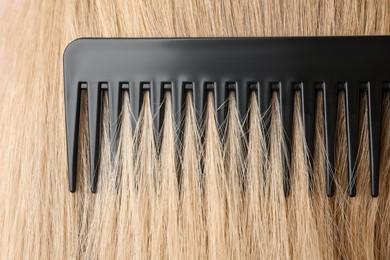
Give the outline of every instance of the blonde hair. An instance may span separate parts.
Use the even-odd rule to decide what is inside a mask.
[[[160,259],[241,259],[333,259],[383,259],[390,255],[389,237],[390,231],[390,184],[389,177],[390,133],[382,130],[380,196],[374,199],[369,195],[367,114],[365,97],[362,96],[359,158],[357,168],[357,197],[347,198],[347,164],[343,93],[339,97],[335,196],[329,199],[324,191],[326,158],[324,153],[322,116],[322,96],[318,94],[314,160],[310,163],[305,145],[298,93],[295,97],[291,169],[291,195],[284,197],[282,170],[284,143],[278,101],[274,95],[267,117],[260,117],[255,94],[250,95],[250,108],[244,122],[239,121],[234,92],[229,94],[225,104],[228,108],[226,133],[221,138],[216,119],[212,93],[208,93],[204,125],[197,125],[190,92],[185,96],[183,145],[179,150],[175,141],[175,126],[171,109],[172,97],[167,92],[161,108],[164,112],[162,137],[158,140],[153,130],[149,96],[145,93],[141,114],[134,134],[130,126],[131,113],[127,95],[123,94],[119,152],[114,164],[110,161],[107,108],[107,96],[103,95],[103,122],[98,193],[89,193],[89,162],[86,94],[82,96],[77,193],[68,192],[65,139],[65,126],[62,69],[62,53],[68,43],[77,37],[158,37],[243,36],[332,35],[366,35],[390,33],[389,1],[383,0],[314,1],[310,0],[257,1],[249,0],[214,1],[208,0],[117,0],[75,0],[41,1],[16,0],[1,3],[0,18],[0,80],[2,93],[0,97],[0,166],[0,258],[9,259],[112,259]],[[390,102],[386,93],[383,103],[382,129],[390,128]],[[270,137],[262,135],[266,120],[270,120]],[[312,186],[308,185],[308,174],[313,176]],[[265,145],[268,137],[270,146]]]

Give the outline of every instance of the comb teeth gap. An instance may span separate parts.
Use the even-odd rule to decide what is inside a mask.
[[[187,85],[191,85],[190,86],[192,90],[192,84],[181,80],[174,82],[171,84],[171,88],[172,96],[171,94],[172,111],[175,125],[174,125],[176,133],[176,143],[179,149],[181,149],[181,145],[183,140],[183,125],[184,123],[182,122],[183,112],[185,105],[185,94]]]
[[[267,112],[269,109],[271,104],[272,92],[272,85],[270,84],[266,84],[258,82],[250,84],[255,88],[255,89],[257,93],[258,105],[260,109],[261,120],[264,124],[263,134],[265,142],[266,142],[266,150],[270,149],[269,148],[270,137],[269,139],[270,132],[270,125],[271,121],[269,117],[267,119]]]
[[[283,130],[284,128],[284,139],[286,150],[285,148],[283,159],[283,172],[284,188],[285,196],[288,196],[290,191],[290,168],[289,170],[290,160],[291,144],[292,136],[293,114],[293,96],[294,92],[293,89],[293,85],[286,82],[281,82],[277,83],[272,84],[278,88],[280,97],[280,108]]]
[[[101,118],[102,101],[101,94],[102,96],[101,84],[100,83],[96,84],[88,84],[87,88],[88,102],[88,118],[90,158],[90,188],[92,193],[95,193],[97,188],[98,172],[98,166],[100,147]]]
[[[227,116],[228,106],[227,102],[228,100],[228,84],[224,84],[224,82],[220,81],[218,82],[209,83],[207,87],[209,89],[213,92],[216,112],[217,122],[219,127],[219,131],[222,138],[223,134],[224,136],[226,123],[225,121]]]
[[[310,84],[306,82],[302,82],[298,84],[300,89],[301,97],[302,115],[302,119],[305,137],[306,144],[308,149],[309,163],[309,169],[312,165],[313,160],[314,144],[314,133],[315,119],[314,121],[315,114],[315,110],[316,92],[314,84]],[[309,170],[308,180],[309,182],[309,188],[312,184],[312,174]]]
[[[181,150],[183,142],[184,130],[185,127],[183,117],[185,108],[185,104],[187,97],[186,93],[193,90],[193,82],[184,81],[180,80],[173,84],[171,91],[172,92],[171,96],[172,104],[172,111],[175,122],[176,140],[176,144],[179,150]]]
[[[250,85],[246,82],[242,80],[243,81],[239,81],[234,84],[233,83],[236,99],[237,107],[238,109],[240,122],[244,122],[244,119],[247,114],[249,106],[250,94]]]
[[[381,136],[381,117],[382,95],[382,85],[377,82],[373,83],[367,82],[368,108],[368,123],[369,133],[370,155],[370,162],[371,184],[371,194],[373,197],[377,197],[379,193],[379,170],[380,164],[381,142],[380,144]]]
[[[109,105],[109,126],[110,144],[111,162],[113,166],[114,164],[117,154],[118,146],[118,142],[120,127],[119,117],[121,112],[121,105],[122,101],[121,90],[121,83],[112,83],[108,85]]]
[[[163,92],[162,90],[165,84],[166,83],[152,81],[152,82],[144,84],[144,90],[148,89],[149,91],[151,103],[150,105],[151,107],[152,116],[153,118],[154,130],[156,134],[158,142],[160,141],[160,137],[162,124],[162,121],[164,109],[160,109],[162,105],[163,101]]]
[[[137,121],[140,116],[141,108],[143,101],[143,95],[142,86],[140,81],[135,81],[129,84],[129,98],[131,114],[131,120],[132,130],[135,131],[137,125]]]
[[[196,112],[196,121],[198,122],[199,126],[203,126],[203,115],[205,111],[205,107],[207,98],[207,86],[206,82],[196,81],[195,82],[193,88],[193,92],[192,99],[193,97],[193,102]]]
[[[346,122],[347,137],[348,153],[348,193],[350,197],[356,196],[356,169],[358,148],[358,144],[359,138],[358,134],[359,120],[359,111],[360,87],[358,84],[351,82],[344,83],[345,92]]]
[[[335,83],[330,84],[325,82],[321,84],[323,93],[323,99],[324,121],[324,136],[326,157],[328,162],[326,166],[326,170],[325,185],[326,193],[328,197],[332,197],[334,194],[334,171],[335,155],[336,133],[337,111],[338,96],[337,91],[337,84]]]

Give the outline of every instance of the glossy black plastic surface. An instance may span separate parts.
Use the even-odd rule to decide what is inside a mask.
[[[390,58],[390,37],[375,37],[303,37],[281,38],[141,39],[78,39],[69,44],[64,54],[64,65],[66,124],[68,152],[69,186],[72,192],[76,190],[78,133],[79,129],[80,93],[84,88],[88,93],[88,104],[91,177],[91,190],[95,193],[97,184],[101,120],[101,89],[108,89],[111,148],[111,155],[113,160],[116,154],[122,91],[128,89],[131,106],[133,128],[135,127],[140,111],[145,90],[149,90],[156,134],[160,132],[162,117],[160,106],[163,101],[164,91],[171,91],[173,99],[172,103],[176,124],[180,129],[185,91],[192,91],[198,122],[201,123],[207,91],[213,91],[215,96],[215,106],[217,110],[217,119],[223,130],[227,107],[222,105],[226,100],[229,91],[236,91],[238,109],[242,119],[247,111],[250,91],[257,91],[261,115],[266,112],[270,104],[272,91],[278,91],[287,150],[284,164],[285,193],[289,194],[289,170],[292,129],[293,91],[301,91],[303,124],[308,148],[311,157],[314,149],[314,126],[316,91],[322,91],[324,100],[325,148],[329,162],[325,176],[327,196],[332,196],[334,192],[334,165],[336,129],[337,94],[342,88],[345,92],[347,136],[348,146],[348,191],[350,196],[356,195],[355,172],[358,146],[359,96],[362,90],[368,92],[371,177],[371,195],[378,196],[379,173],[381,110],[380,104],[383,88],[388,88],[390,80],[390,69],[388,65]],[[265,127],[266,135],[269,127],[268,122]]]

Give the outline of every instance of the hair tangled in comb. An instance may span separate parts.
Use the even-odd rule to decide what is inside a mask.
[[[89,193],[89,156],[86,94],[82,94],[79,154],[79,180],[77,193],[72,194],[67,190],[66,157],[62,76],[62,52],[70,41],[79,37],[173,37],[196,36],[250,36],[390,34],[389,2],[384,0],[372,1],[250,0],[212,1],[208,0],[136,0],[128,1],[88,0],[30,1],[26,0],[6,1],[0,2],[0,80],[2,93],[0,97],[0,166],[0,259],[114,259],[258,259],[384,259],[390,255],[390,211],[390,165],[387,159],[390,154],[390,133],[386,130],[382,131],[381,177],[379,198],[371,198],[369,190],[369,166],[366,97],[362,94],[359,158],[357,166],[357,197],[347,197],[347,161],[343,93],[339,95],[336,161],[336,190],[334,198],[327,198],[324,190],[326,158],[324,154],[322,100],[321,93],[317,96],[315,152],[309,156],[305,145],[298,92],[295,97],[291,162],[291,191],[288,197],[284,196],[282,168],[284,142],[278,99],[274,96],[267,116],[261,119],[255,94],[250,95],[250,107],[243,123],[239,121],[235,93],[231,92],[225,104],[228,108],[225,133],[221,135],[215,117],[213,93],[208,94],[204,125],[196,125],[196,112],[192,103],[192,93],[187,93],[183,119],[183,143],[179,148],[175,143],[176,133],[171,106],[172,98],[169,92],[165,94],[162,138],[156,138],[148,93],[144,96],[141,115],[135,131],[131,130],[131,115],[128,96],[124,94],[120,120],[119,149],[115,162],[111,164],[107,108],[109,99],[103,94],[103,126],[101,132],[100,174],[97,194]],[[390,106],[388,92],[383,99],[382,129],[390,129]],[[270,136],[262,135],[266,122],[270,122]]]

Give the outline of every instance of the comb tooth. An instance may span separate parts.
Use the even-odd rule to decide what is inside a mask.
[[[76,192],[77,172],[78,136],[79,135],[80,109],[80,85],[76,84],[71,84],[67,82],[65,84],[65,99],[66,121],[67,149],[68,165],[69,190],[72,192]],[[82,85],[86,85],[84,82]]]
[[[109,114],[110,136],[110,142],[111,162],[113,163],[115,160],[116,155],[118,147],[118,143],[119,129],[120,125],[119,118],[121,110],[121,83],[117,83],[113,84],[110,84],[108,88],[109,93]]]
[[[347,133],[348,155],[348,192],[350,197],[354,197],[356,194],[356,184],[355,186],[356,178],[356,171],[355,166],[357,161],[358,141],[358,133],[359,111],[359,85],[357,84],[345,83],[345,88],[346,118]]]
[[[222,135],[224,134],[225,126],[225,119],[226,121],[228,107],[226,101],[227,103],[227,83],[221,82],[217,82],[219,83],[213,83],[213,87],[215,104],[218,125],[220,132],[221,136]]]
[[[315,85],[310,83],[310,85],[306,82],[300,82],[299,86],[301,93],[301,99],[302,113],[303,125],[305,133],[306,144],[308,149],[309,155],[309,161],[312,166],[312,161],[314,149],[314,128],[315,106]],[[312,175],[313,174],[309,173],[309,186],[312,182]]]
[[[163,113],[163,109],[160,109],[163,101],[162,90],[163,84],[160,82],[157,83],[151,82],[149,87],[150,89],[151,106],[151,110],[153,117],[154,128],[158,141],[159,139],[162,123]]]
[[[278,84],[280,95],[280,107],[283,129],[284,129],[286,149],[285,157],[283,157],[283,167],[284,187],[284,191],[286,196],[290,195],[289,194],[290,188],[290,175],[289,168],[291,148],[293,113],[293,86],[287,82],[283,82]]]
[[[337,84],[330,85],[326,83],[322,83],[323,95],[323,101],[325,133],[325,148],[327,156],[328,161],[326,171],[326,192],[328,197],[332,197],[334,194],[334,175],[333,168],[334,170],[335,147],[336,126],[337,118]]]
[[[134,84],[130,84],[129,89],[129,97],[131,113],[131,123],[133,131],[136,129],[138,118],[139,120],[140,112],[143,100],[142,89],[142,84],[140,81],[136,81],[132,83]]]
[[[101,118],[101,88],[100,84],[89,84],[87,92],[88,94],[88,118],[89,136],[90,158],[90,184],[91,192],[95,193],[97,188],[98,172],[98,165],[100,146],[100,140]]]
[[[382,85],[378,83],[374,84],[367,83],[368,95],[368,110],[369,132],[370,154],[370,161],[371,183],[371,194],[373,197],[377,197],[379,193],[379,174],[380,156],[381,144],[380,146],[381,126],[381,113]]]

